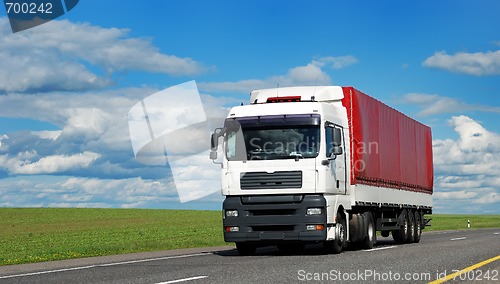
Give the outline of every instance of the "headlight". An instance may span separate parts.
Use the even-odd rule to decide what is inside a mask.
[[[227,210],[225,211],[226,217],[238,217],[238,210]]]
[[[310,231],[317,230],[322,230],[326,227],[323,225],[307,225],[306,228],[306,230]]]
[[[306,214],[309,215],[318,215],[322,214],[322,208],[308,208]]]
[[[229,227],[225,227],[225,232],[239,232],[239,227],[237,226],[227,226]]]

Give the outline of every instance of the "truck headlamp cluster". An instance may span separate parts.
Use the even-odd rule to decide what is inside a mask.
[[[238,210],[226,210],[225,212],[225,216],[228,217],[238,217]]]
[[[325,226],[324,228],[324,225],[307,225],[306,228],[307,231],[322,230],[324,230]]]
[[[239,227],[237,226],[229,226],[225,227],[225,232],[239,232]]]
[[[322,208],[308,208],[306,214],[307,215],[321,215],[322,213]]]

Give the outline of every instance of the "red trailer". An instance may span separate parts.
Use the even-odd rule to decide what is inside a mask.
[[[351,184],[363,184],[429,193],[433,193],[433,176],[432,137],[430,128],[352,87],[342,87],[344,97],[342,101],[343,106],[347,109],[348,121],[350,132],[351,154],[350,158],[351,170]]]

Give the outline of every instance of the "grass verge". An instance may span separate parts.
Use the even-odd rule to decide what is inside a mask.
[[[127,253],[197,247],[217,246],[226,244],[223,240],[221,215],[219,211],[156,210],[132,209],[85,209],[25,208],[19,209],[1,208],[0,213],[0,265],[5,265],[66,259]]]
[[[68,208],[64,209],[52,208],[1,208],[0,213],[0,265],[6,265],[106,255],[185,248],[216,246],[225,245],[222,232],[222,220],[220,211],[157,210],[135,209],[84,209]],[[473,229],[479,228],[500,227],[500,215],[432,215],[432,225],[425,230],[446,230],[467,229],[467,220],[469,220]]]
[[[434,214],[426,216],[426,218],[431,218],[431,226],[425,228],[426,231],[447,230],[453,230],[468,229],[468,221],[470,221],[470,229],[491,228],[500,228],[500,215],[472,215],[438,214]]]

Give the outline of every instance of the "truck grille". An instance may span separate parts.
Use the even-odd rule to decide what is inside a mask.
[[[241,173],[240,184],[240,188],[244,190],[261,189],[277,189],[302,188],[302,171],[278,171],[273,173],[261,172],[251,172]]]
[[[295,215],[297,210],[293,209],[264,209],[262,210],[248,210],[250,216],[278,216]]]

